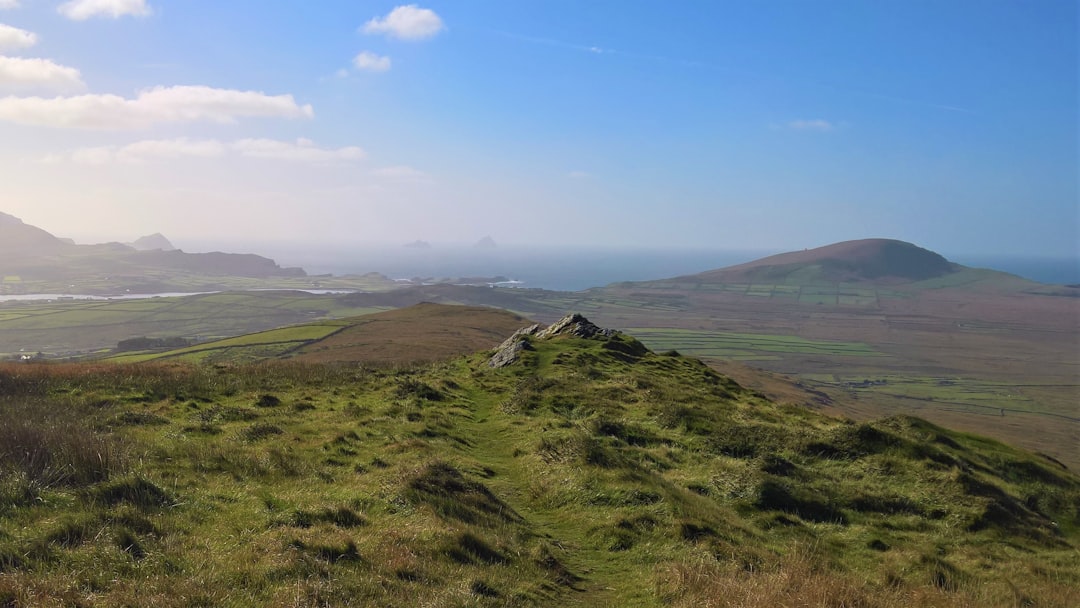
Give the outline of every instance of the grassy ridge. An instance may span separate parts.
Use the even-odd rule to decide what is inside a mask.
[[[0,367],[0,415],[23,424],[0,426],[0,603],[23,605],[418,605],[823,605],[908,606],[1075,605],[1080,581],[1076,558],[1080,531],[1080,479],[1050,460],[904,416],[861,425],[772,404],[688,357],[652,354],[628,337],[588,340],[562,337],[533,341],[517,363],[494,371],[483,354],[433,365],[387,369],[291,362],[238,367],[171,365],[25,365]],[[40,447],[32,456],[17,443],[16,436],[33,436]]]

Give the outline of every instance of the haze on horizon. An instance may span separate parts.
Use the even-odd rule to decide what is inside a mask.
[[[228,240],[335,244],[470,243],[490,234],[499,244],[708,247],[749,250],[790,250],[867,237],[897,238],[940,251],[1078,257],[1078,10],[1076,2],[784,0],[751,3],[493,2],[296,2],[124,0],[0,0],[0,211],[79,242],[123,241],[160,231],[178,244]]]

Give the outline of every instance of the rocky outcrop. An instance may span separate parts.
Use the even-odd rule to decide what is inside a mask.
[[[500,344],[495,353],[489,361],[489,367],[498,368],[504,367],[513,363],[519,358],[521,351],[532,349],[527,337],[536,335],[541,326],[535,323],[534,325],[524,328],[518,330],[508,338]]]
[[[545,339],[560,335],[567,335],[580,338],[592,338],[597,336],[610,337],[618,333],[614,330],[601,328],[591,322],[579,313],[571,313],[537,334],[537,339]]]
[[[571,313],[546,328],[541,329],[539,324],[520,329],[501,344],[488,362],[489,366],[495,368],[501,368],[516,362],[523,351],[532,349],[530,339],[544,340],[559,336],[566,336],[589,339],[594,338],[609,338],[619,334],[616,330],[602,328],[592,323],[579,313]]]

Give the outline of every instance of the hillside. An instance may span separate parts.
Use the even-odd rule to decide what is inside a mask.
[[[1080,479],[1052,460],[902,415],[860,424],[772,403],[690,358],[652,352],[633,339],[571,316],[549,328],[520,331],[498,348],[435,365],[377,370],[354,365],[266,364],[255,366],[107,365],[0,365],[1,415],[11,422],[0,433],[0,602],[9,605],[180,605],[771,606],[1075,606],[1080,599],[1080,567],[1075,558],[1080,537]]]
[[[0,212],[0,255],[10,259],[50,254],[68,247],[68,244],[42,229],[26,224],[19,218]]]
[[[799,284],[832,283],[873,283],[885,285],[899,285],[942,278],[967,270],[963,266],[950,262],[940,255],[907,242],[889,239],[865,239],[837,243],[813,249],[774,255],[747,263],[675,279],[692,282],[711,283],[776,283]]]

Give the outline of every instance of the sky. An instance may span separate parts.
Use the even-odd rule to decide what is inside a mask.
[[[675,1],[461,0],[412,4],[350,0],[0,0],[0,210],[77,242],[125,241],[159,231],[175,242],[271,241],[343,246],[408,243],[471,243],[490,235],[497,243],[790,250],[867,237],[900,238],[942,252],[1077,257],[1080,228],[1078,196],[1078,3],[1073,0],[847,0]]]

